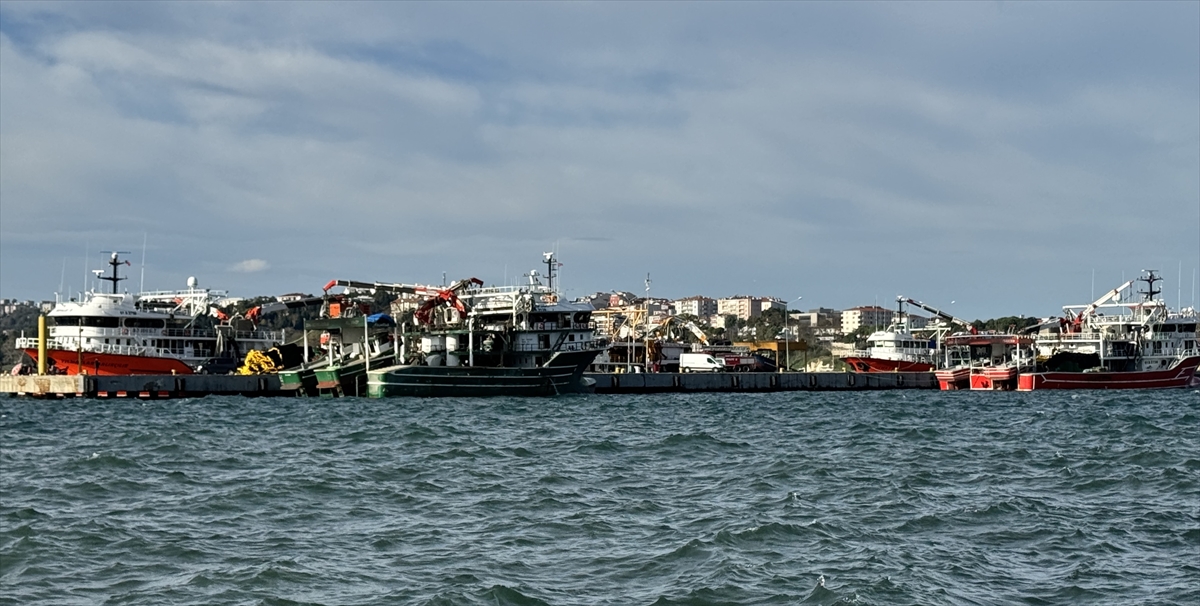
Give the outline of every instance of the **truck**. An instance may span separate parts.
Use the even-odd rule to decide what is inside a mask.
[[[743,372],[775,372],[776,366],[774,362],[765,356],[757,353],[723,352],[715,352],[711,355],[724,362],[726,371]]]
[[[726,368],[726,364],[723,359],[719,359],[708,353],[688,353],[687,352],[679,354],[679,364],[680,372],[688,373],[693,372],[721,372]]]

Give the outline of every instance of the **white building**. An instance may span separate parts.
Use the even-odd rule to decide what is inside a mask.
[[[674,301],[675,310],[677,315],[689,315],[702,318],[707,316],[716,315],[718,311],[717,301],[714,299],[698,295]]]
[[[863,326],[876,327],[880,329],[886,327],[892,320],[896,312],[892,310],[876,306],[865,306],[848,309],[843,311],[841,321],[842,321],[841,330],[842,334],[851,334]]]
[[[717,314],[721,316],[727,316],[732,315],[743,320],[748,320],[761,314],[762,308],[762,299],[745,296],[736,296],[729,298],[717,299]]]

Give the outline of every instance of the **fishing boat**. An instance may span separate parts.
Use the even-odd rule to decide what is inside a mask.
[[[866,348],[841,358],[852,371],[861,373],[878,372],[930,372],[939,366],[942,340],[955,326],[974,332],[972,325],[933,307],[907,297],[897,296],[898,311],[889,326],[868,336]],[[912,316],[904,311],[904,304],[912,305],[933,313],[937,319],[931,324],[919,329],[913,327]]]
[[[536,270],[527,274],[530,283],[519,286],[485,287],[477,278],[462,280],[440,289],[413,292],[420,298],[410,299],[415,307],[399,321],[397,364],[367,371],[367,392],[370,397],[412,396],[542,396],[588,391],[588,382],[581,374],[607,346],[607,341],[595,337],[591,304],[566,302],[553,287],[557,263],[552,253],[544,254],[546,285]]]
[[[992,332],[968,332],[946,336],[943,342],[944,359],[941,367],[934,373],[941,390],[966,390],[1011,391],[1016,389],[1019,374],[1022,368],[1033,368],[1035,361],[1034,339],[1027,335]]]
[[[1045,320],[1037,326],[1036,340],[1038,364],[1019,375],[1017,390],[1024,391],[1051,389],[1153,389],[1186,387],[1194,384],[1200,359],[1200,337],[1197,332],[1198,317],[1195,309],[1189,308],[1172,311],[1160,296],[1162,290],[1155,285],[1163,279],[1153,270],[1145,270],[1142,275],[1115,288],[1090,304],[1063,306],[1064,316]],[[1147,287],[1127,302],[1123,294],[1138,281]]]
[[[265,350],[282,343],[284,336],[281,332],[258,330],[252,320],[242,317],[209,322],[208,317],[222,315],[214,304],[227,293],[200,287],[194,277],[188,279],[187,289],[133,294],[118,292],[118,283],[126,278],[119,275],[120,266],[130,265],[114,251],[108,262],[112,274],[104,276],[104,270],[95,270],[98,278],[111,283],[111,292],[88,291],[80,295],[79,300],[59,301],[47,315],[48,333],[45,348],[49,372],[57,374],[146,375],[193,374],[215,359],[239,359],[251,350]],[[38,338],[21,336],[15,346],[36,362],[38,356]]]

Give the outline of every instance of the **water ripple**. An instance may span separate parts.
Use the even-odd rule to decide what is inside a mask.
[[[904,392],[876,393],[705,394],[541,399],[341,400],[206,398],[168,401],[0,399],[0,604],[689,604],[1200,604],[1195,555],[1200,548],[1200,399],[1195,391],[1043,394]]]

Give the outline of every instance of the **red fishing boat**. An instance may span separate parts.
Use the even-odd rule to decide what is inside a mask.
[[[1047,389],[1154,389],[1186,387],[1194,384],[1200,359],[1200,352],[1196,310],[1190,308],[1172,311],[1158,295],[1162,292],[1155,286],[1161,279],[1154,270],[1146,270],[1144,275],[1113,289],[1091,304],[1064,306],[1065,316],[1042,321],[1036,336],[1038,355],[1038,368],[1019,374],[1017,389],[1024,391]],[[1131,301],[1125,301],[1121,295],[1136,282],[1146,283],[1147,288]]]

